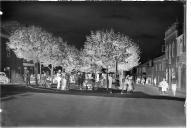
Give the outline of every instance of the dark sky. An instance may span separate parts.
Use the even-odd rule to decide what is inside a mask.
[[[15,20],[23,24],[33,25],[37,25],[42,27],[48,31],[60,36],[69,43],[74,45],[78,48],[82,48],[85,40],[85,36],[89,34],[91,30],[103,30],[113,28],[115,32],[119,32],[128,35],[138,43],[141,49],[142,54],[141,57],[141,61],[143,62],[150,58],[153,58],[161,55],[161,46],[164,42],[164,34],[168,27],[178,19],[181,23],[183,20],[183,4],[179,2],[1,2],[1,10],[3,11],[2,20],[4,22],[8,21]]]

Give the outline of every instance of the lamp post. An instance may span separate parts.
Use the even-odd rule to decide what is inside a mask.
[[[11,82],[11,78],[10,67],[7,67],[8,73],[8,77],[10,78],[10,82]]]

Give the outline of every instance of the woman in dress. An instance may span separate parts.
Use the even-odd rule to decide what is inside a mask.
[[[60,89],[61,77],[61,71],[60,69],[57,73],[57,79],[56,77],[57,81],[57,89]]]
[[[67,85],[66,75],[64,74],[62,74],[62,83],[61,90],[66,90],[66,83]]]
[[[132,93],[134,90],[134,85],[133,78],[134,77],[130,76],[128,78],[128,90],[127,88],[128,92]]]
[[[112,77],[110,73],[108,78],[109,80],[109,88],[111,94],[112,92]]]
[[[123,79],[122,82],[123,80],[122,85],[123,83],[121,94],[123,94],[124,90],[127,91],[129,82],[129,75],[127,75],[124,81]]]

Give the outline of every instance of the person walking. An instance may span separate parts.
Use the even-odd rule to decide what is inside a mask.
[[[23,78],[24,76],[24,81],[26,84],[27,74],[27,69],[24,69],[24,73]]]
[[[85,80],[85,72],[82,72],[81,77],[81,88],[83,91],[83,87]]]
[[[61,90],[66,90],[67,80],[66,81],[66,76],[63,72],[62,76],[61,85],[62,83],[61,88]]]
[[[30,71],[28,69],[26,72],[26,85],[29,86],[30,84]]]
[[[161,87],[161,92],[162,94],[166,94],[167,92],[168,87],[168,83],[166,82],[165,78],[162,79],[164,80],[159,83],[159,87]]]
[[[110,73],[108,77],[109,81],[109,92],[112,93],[112,77]]]
[[[78,79],[79,89],[82,90],[82,83],[83,85],[82,80],[82,73],[80,72],[78,72]]]
[[[158,85],[157,84],[157,81],[155,76],[154,81],[154,86]]]
[[[93,90],[97,89],[95,87],[96,83],[95,85],[96,79],[95,73],[92,73],[92,90]]]
[[[129,75],[127,75],[125,79],[126,80],[122,80],[122,89],[121,93],[122,95],[125,90],[127,94],[127,92],[129,81],[128,77],[129,79]]]
[[[45,72],[43,70],[42,79],[42,86],[46,88],[46,84],[47,76]]]
[[[57,78],[57,89],[60,89],[61,79],[61,70],[58,70],[57,74],[56,78],[57,76],[56,80]]]
[[[133,76],[129,76],[128,79],[128,89],[127,87],[128,92],[133,93],[134,89],[134,87]]]
[[[124,81],[124,77],[122,73],[120,71],[119,76],[119,80],[120,88],[123,89],[124,84],[123,79]]]
[[[145,85],[145,80],[146,79],[142,78],[141,83],[143,85]]]
[[[107,83],[106,74],[104,72],[102,75],[103,80],[102,78],[103,82],[103,87],[106,88],[107,88]]]
[[[173,96],[176,96],[176,88],[177,90],[176,80],[174,79],[172,79],[172,90]]]

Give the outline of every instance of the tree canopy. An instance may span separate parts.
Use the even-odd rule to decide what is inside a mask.
[[[137,66],[139,63],[140,56],[140,52],[139,48],[136,43],[134,43],[128,36],[118,33],[116,33],[112,30],[108,30],[110,31],[97,31],[93,32],[93,30],[90,35],[86,37],[86,41],[84,45],[84,51],[86,55],[87,56],[88,56],[91,61],[90,63],[95,64],[111,69],[115,69],[115,64],[116,60],[119,64],[118,67],[120,67],[119,70],[129,70],[135,66]]]
[[[70,45],[60,37],[56,37],[51,33],[44,30],[40,27],[32,26],[27,27],[25,26],[17,26],[15,30],[11,34],[7,43],[8,48],[12,49],[15,53],[18,58],[22,58],[29,61],[31,60],[35,63],[39,62],[45,66],[51,65],[51,67],[61,66],[66,70],[64,71],[70,72],[74,69],[82,71],[86,71],[86,72],[99,70],[101,67],[106,68],[110,70],[115,69],[116,63],[117,61],[119,70],[129,70],[135,66],[139,65],[140,54],[140,50],[137,44],[131,39],[127,36],[123,34],[119,33],[115,33],[112,29],[104,31],[91,31],[90,35],[86,36],[86,40],[84,44],[84,48],[80,50],[76,49],[75,47]]]

